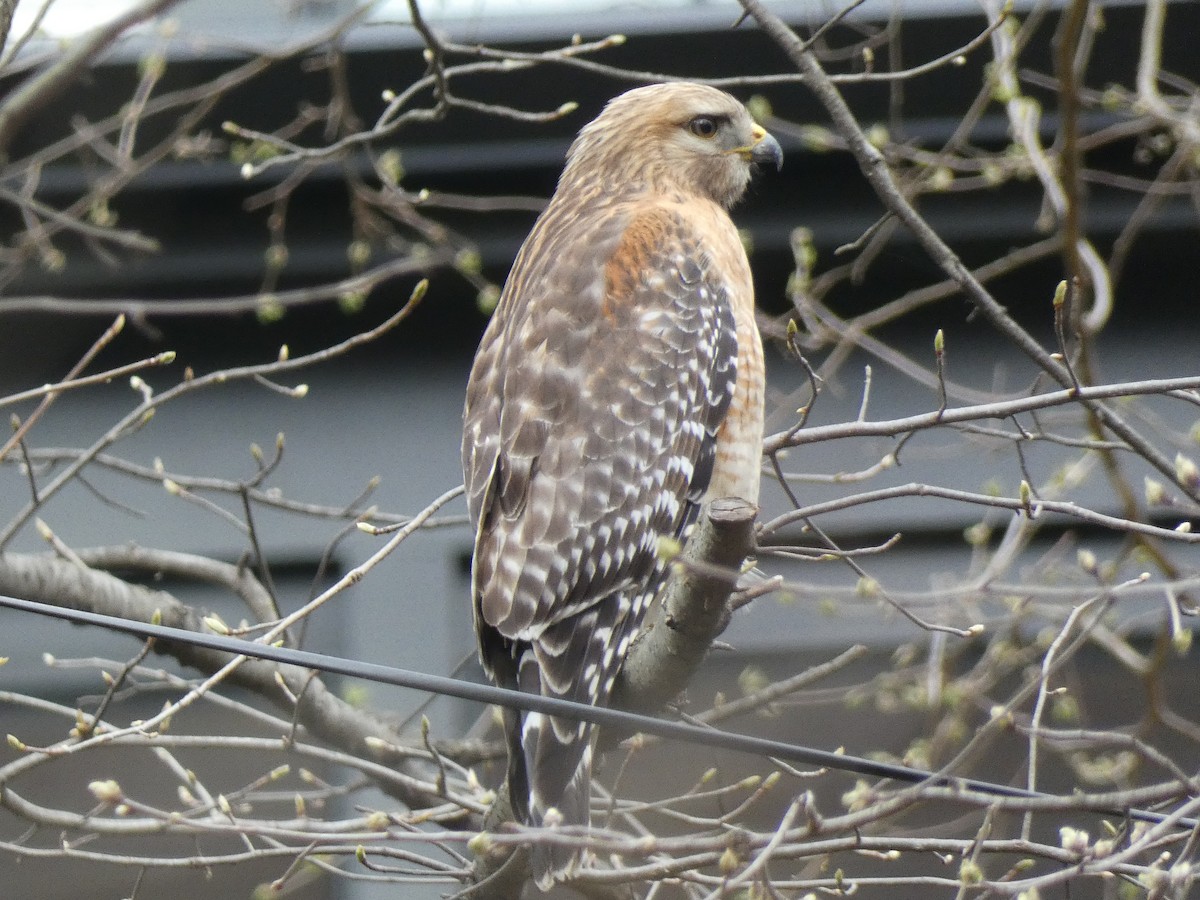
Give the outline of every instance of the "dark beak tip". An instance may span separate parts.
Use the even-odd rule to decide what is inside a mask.
[[[777,140],[771,134],[766,134],[754,147],[752,151],[752,158],[754,162],[761,164],[771,163],[777,172],[782,169],[783,159],[782,149]]]

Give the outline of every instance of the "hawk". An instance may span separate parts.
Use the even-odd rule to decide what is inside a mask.
[[[748,259],[727,210],[743,196],[757,163],[782,164],[781,148],[735,98],[710,86],[675,82],[638,88],[614,98],[574,140],[554,196],[521,248],[477,353],[468,384],[464,415],[463,462],[470,518],[476,529],[472,573],[474,621],[481,662],[496,683],[545,696],[604,706],[642,616],[664,580],[659,538],[682,538],[706,497],[736,496],[757,503],[763,426],[763,360]],[[588,825],[593,727],[567,718],[508,711],[508,785],[515,813],[530,826]],[[543,889],[571,873],[580,854],[564,847],[534,846],[531,855],[532,874]]]

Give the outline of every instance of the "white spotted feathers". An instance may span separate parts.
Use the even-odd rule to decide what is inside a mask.
[[[475,624],[483,666],[497,683],[533,693],[591,704],[607,704],[632,638],[665,576],[657,553],[660,537],[682,538],[702,501],[714,491],[757,501],[762,432],[762,348],[755,325],[750,267],[726,208],[743,194],[753,161],[778,158],[778,145],[751,121],[741,103],[713,88],[675,83],[638,89],[616,98],[573,144],[558,190],[521,249],[480,346],[468,386],[464,419],[463,460],[469,511],[476,530],[472,575]],[[508,789],[517,814],[533,826],[588,826],[593,727],[567,718],[509,711]],[[533,843],[532,873],[543,888],[568,875],[582,859],[576,849]],[[689,125],[699,116],[719,123],[711,138]]]

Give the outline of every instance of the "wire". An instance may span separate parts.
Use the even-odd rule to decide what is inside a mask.
[[[701,745],[896,781],[977,792],[1000,797],[1055,800],[1055,795],[969,778],[951,776],[739,733],[723,731],[644,715],[553,698],[458,679],[212,634],[206,634],[43,603],[0,594],[0,606],[82,624],[90,624],[139,637],[179,643],[469,700],[590,722]],[[1094,809],[1094,813],[1160,824],[1168,818],[1165,814],[1139,809]],[[1196,819],[1180,818],[1175,822],[1181,830],[1200,827]]]

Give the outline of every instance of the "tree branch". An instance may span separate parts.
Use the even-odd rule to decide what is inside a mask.
[[[21,554],[0,554],[0,592],[32,600],[149,623],[157,620],[162,625],[199,632],[206,630],[196,612],[169,593],[130,584],[111,575],[54,558]],[[400,753],[408,742],[383,721],[351,705],[330,692],[321,679],[307,670],[247,658],[229,677],[229,682],[257,694],[289,714],[315,737],[347,753],[382,762],[395,763],[414,756],[423,756],[423,752]],[[422,808],[444,802],[431,782],[397,771],[393,780],[381,784],[381,789],[411,808]],[[220,670],[234,657],[230,654],[192,646],[159,643],[154,649],[206,675]]]
[[[652,713],[663,707],[685,689],[709,650],[714,639],[725,629],[729,620],[728,598],[735,587],[742,563],[753,550],[756,506],[737,498],[723,498],[707,504],[688,542],[659,603],[655,604],[629,652],[615,683],[612,706],[633,711]]]
[[[16,6],[16,0],[0,0],[0,58],[3,58],[3,52],[7,44],[13,16]]]
[[[13,139],[32,114],[60,96],[95,58],[134,26],[157,15],[176,4],[180,0],[148,0],[79,38],[54,63],[20,87],[0,107],[0,156],[6,154]]]
[[[1009,316],[1003,307],[979,281],[954,252],[920,215],[897,183],[883,154],[869,139],[846,102],[815,56],[784,21],[767,9],[760,0],[739,0],[743,7],[784,51],[801,72],[847,142],[862,172],[885,206],[905,224],[933,260],[960,286],[967,298],[992,325],[1044,371],[1067,389],[1074,386],[1067,369]],[[1081,403],[1094,413],[1104,426],[1127,443],[1152,466],[1180,487],[1189,497],[1200,502],[1200,493],[1195,485],[1184,484],[1177,476],[1172,462],[1108,406],[1098,401],[1083,399]]]
[[[678,561],[660,600],[651,611],[617,676],[611,706],[651,714],[678,695],[686,686],[729,619],[728,599],[736,584],[741,565],[753,548],[756,506],[738,498],[722,498],[707,503]],[[523,849],[507,854],[496,848],[490,853],[479,853],[472,874],[473,886],[458,896],[462,898],[492,898],[496,900],[518,900],[529,878],[528,855]],[[496,799],[485,820],[485,827],[495,830],[514,820],[506,785],[497,791]],[[608,887],[589,885],[586,894],[597,897],[627,897],[628,886]],[[608,732],[598,738],[600,747],[611,746],[625,735]]]

